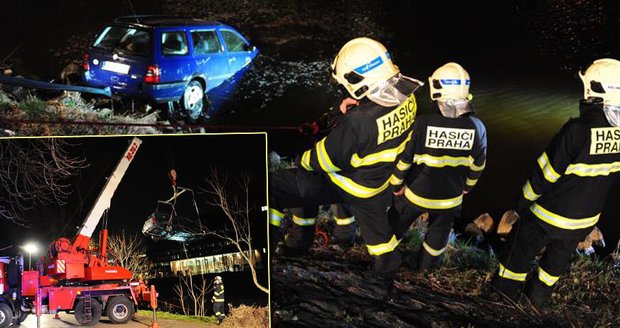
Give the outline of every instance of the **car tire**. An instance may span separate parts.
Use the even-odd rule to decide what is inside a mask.
[[[10,307],[6,304],[4,303],[0,303],[0,328],[6,328],[10,326],[12,324],[13,320],[13,312]]]
[[[190,121],[195,121],[199,119],[203,114],[203,110],[205,107],[206,102],[206,98],[202,84],[196,80],[192,80],[186,87],[182,96],[181,101],[181,105],[183,113]]]
[[[129,321],[132,317],[134,313],[134,304],[127,297],[123,296],[118,296],[109,299],[107,306],[107,310],[106,312],[108,317],[113,323],[118,324],[123,324]]]
[[[86,315],[84,312],[85,303],[84,299],[80,299],[80,300],[76,306],[74,312],[75,319],[82,325],[87,326],[91,326],[96,325],[99,321],[101,317],[102,313],[102,306],[100,302],[93,298],[90,298],[91,302],[91,307],[92,315],[90,320],[86,319]]]

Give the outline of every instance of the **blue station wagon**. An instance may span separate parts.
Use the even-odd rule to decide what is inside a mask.
[[[157,104],[178,104],[182,112],[191,119],[199,118],[206,106],[206,93],[219,86],[228,79],[237,74],[242,74],[258,53],[257,48],[232,27],[219,22],[185,18],[162,16],[130,16],[117,18],[113,23],[106,26],[96,35],[85,56],[83,78],[86,85],[97,87],[110,87],[114,94],[144,100]]]

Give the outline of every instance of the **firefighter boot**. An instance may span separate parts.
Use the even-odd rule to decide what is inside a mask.
[[[356,237],[357,223],[351,223],[344,225],[335,225],[335,226],[332,232],[332,243],[339,244],[349,246],[353,245]]]
[[[303,226],[292,224],[285,238],[285,253],[291,253],[302,254],[307,252],[313,243],[315,230],[313,225]]]
[[[376,277],[376,281],[381,289],[380,289],[379,293],[381,297],[386,297],[394,292],[394,287],[393,285],[396,274],[400,266],[402,261],[400,252],[397,250],[386,253],[376,257],[373,266],[373,273]]]
[[[493,290],[501,295],[504,299],[508,299],[513,302],[517,302],[521,295],[523,288],[524,282],[503,278],[496,274],[491,282],[491,286]]]
[[[440,266],[443,261],[443,254],[438,255],[434,256],[430,254],[422,247],[419,254],[418,265],[417,269],[421,272],[431,272]]]
[[[553,287],[548,286],[537,278],[533,278],[527,283],[526,290],[526,295],[529,300],[536,309],[542,309],[547,301],[550,299],[552,293]]]

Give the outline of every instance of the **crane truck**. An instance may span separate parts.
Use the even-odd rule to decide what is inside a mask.
[[[103,314],[112,322],[121,324],[130,321],[139,303],[148,303],[151,299],[151,294],[145,285],[130,281],[133,273],[123,267],[116,265],[113,259],[108,258],[107,240],[108,236],[107,226],[103,226],[99,234],[99,247],[93,247],[91,238],[97,226],[108,209],[113,195],[140,146],[142,141],[137,138],[133,138],[100,193],[73,240],[63,237],[56,240],[49,246],[48,255],[37,269],[23,270],[23,258],[0,258],[0,328],[4,328],[23,321],[28,314],[55,314],[61,311],[73,312],[77,321],[83,325],[95,325]]]

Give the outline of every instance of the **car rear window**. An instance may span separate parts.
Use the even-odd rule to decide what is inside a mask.
[[[148,56],[151,52],[151,35],[150,31],[135,28],[119,26],[107,26],[97,38],[93,44],[93,47],[103,49],[111,52],[118,51],[123,53],[141,56]]]

